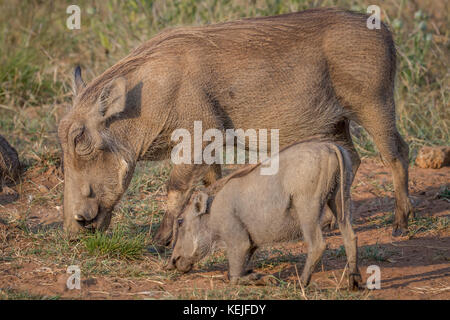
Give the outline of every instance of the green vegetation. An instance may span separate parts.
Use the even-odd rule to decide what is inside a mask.
[[[390,254],[378,244],[376,244],[372,246],[365,246],[361,248],[359,248],[359,257],[364,260],[385,261],[389,258]]]
[[[391,212],[381,215],[377,216],[368,218],[368,220],[369,224],[374,226],[377,228],[382,228],[388,226],[392,224],[394,220],[394,214]]]
[[[30,293],[26,291],[19,291],[11,289],[1,289],[0,287],[0,300],[57,300],[61,298],[58,296],[50,296],[38,295]]]
[[[95,232],[94,234],[85,236],[82,241],[90,255],[97,255],[116,258],[129,259],[131,260],[141,258],[144,252],[145,244],[145,234],[139,234],[131,237],[123,228],[115,228],[111,233]]]
[[[442,186],[440,189],[438,196],[439,198],[446,199],[448,201],[450,201],[450,186]]]
[[[408,237],[413,238],[416,234],[420,233],[429,232],[438,232],[442,230],[450,229],[450,218],[447,216],[436,216],[438,217],[430,216],[423,216],[410,221],[409,226],[409,232]]]

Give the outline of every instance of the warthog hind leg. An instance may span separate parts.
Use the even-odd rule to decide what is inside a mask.
[[[298,213],[304,239],[308,247],[308,252],[306,262],[300,279],[303,286],[306,287],[310,281],[312,273],[321,258],[326,247],[326,244],[323,238],[322,232],[319,221],[320,213],[325,207],[313,202],[304,200],[297,199],[295,205],[296,208],[301,208],[302,214]]]

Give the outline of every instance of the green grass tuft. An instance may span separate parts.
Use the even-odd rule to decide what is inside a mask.
[[[386,261],[391,255],[391,253],[382,248],[379,244],[374,244],[376,245],[361,247],[363,248],[359,248],[359,255],[361,259],[369,260],[382,261]]]
[[[432,216],[428,216],[424,217],[419,217],[410,221],[408,228],[409,228],[409,232],[408,237],[410,238],[414,237],[417,233],[423,233],[433,231],[439,231],[444,230],[450,228],[450,218],[447,216],[440,216],[436,217]]]
[[[39,295],[35,294],[25,291],[21,291],[8,288],[4,289],[0,288],[0,300],[57,300],[61,298],[58,296],[51,296]]]
[[[110,258],[119,258],[131,260],[142,258],[146,243],[144,234],[131,235],[121,228],[117,228],[108,233],[96,232],[82,238],[82,242],[86,248],[89,254],[97,256],[104,256]]]
[[[439,191],[438,197],[442,199],[444,199],[448,201],[450,200],[450,186],[442,186]]]

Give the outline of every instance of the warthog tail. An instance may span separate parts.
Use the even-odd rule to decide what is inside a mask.
[[[346,187],[350,188],[349,184],[352,179],[350,175],[352,174],[351,167],[351,162],[349,157],[346,151],[341,147],[331,142],[331,147],[333,148],[338,159],[340,171],[340,188],[341,204],[342,208],[341,209],[341,213],[340,217],[336,217],[343,223],[346,213],[345,206],[346,208],[346,199],[345,194],[347,191]]]

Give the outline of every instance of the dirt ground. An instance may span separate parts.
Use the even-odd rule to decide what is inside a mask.
[[[27,172],[28,180],[20,186],[20,197],[14,201],[14,195],[1,194],[0,199],[0,298],[15,299],[26,298],[135,299],[172,299],[176,298],[199,299],[238,299],[242,298],[281,299],[289,298],[324,299],[450,299],[450,197],[450,168],[430,169],[410,168],[410,192],[416,208],[416,220],[410,220],[410,233],[406,237],[392,238],[391,218],[394,205],[392,184],[390,172],[378,159],[363,159],[352,189],[354,204],[354,228],[358,236],[360,267],[364,283],[369,276],[366,272],[368,265],[379,265],[381,272],[381,290],[361,289],[357,294],[347,290],[343,272],[346,266],[341,240],[338,230],[326,233],[328,248],[312,279],[312,285],[304,291],[298,286],[298,276],[305,260],[306,246],[301,242],[284,244],[259,250],[254,261],[254,271],[273,275],[277,282],[263,287],[230,287],[226,280],[227,263],[222,251],[215,253],[214,258],[202,263],[185,276],[172,271],[169,275],[163,270],[164,256],[156,259],[154,253],[146,253],[142,260],[128,263],[147,265],[155,270],[142,277],[125,272],[118,274],[105,272],[82,274],[81,290],[68,290],[66,286],[68,261],[39,251],[42,241],[47,241],[45,231],[42,239],[29,230],[39,227],[50,229],[61,228],[61,206],[59,198],[52,199],[56,205],[48,206],[47,200],[37,201],[40,194],[61,187],[62,182],[52,167],[43,172],[37,169]],[[76,256],[80,243],[72,243],[61,251],[61,255]],[[20,219],[26,210],[26,219]],[[301,258],[297,267],[293,264]],[[164,201],[164,192],[159,200]],[[34,206],[28,205],[33,200]]]

